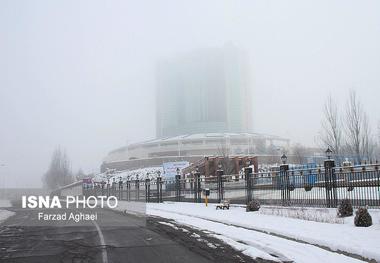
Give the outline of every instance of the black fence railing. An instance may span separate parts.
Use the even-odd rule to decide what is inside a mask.
[[[183,179],[178,176],[170,181],[161,177],[153,179],[137,180],[131,180],[111,185],[106,185],[84,190],[84,195],[113,195],[122,200],[153,202],[173,201],[182,202],[200,202],[207,187],[210,191],[209,202],[219,202],[223,199],[228,199],[231,203],[244,204],[253,199],[259,200],[261,204],[270,205],[291,206],[326,207],[336,207],[344,199],[350,199],[354,207],[367,206],[371,208],[380,208],[380,176],[379,165],[371,165],[348,167],[321,167],[297,170],[287,170],[285,165],[274,171],[254,173],[248,168],[244,174],[236,175],[224,175],[220,169],[215,176],[206,177],[196,173],[190,178]]]

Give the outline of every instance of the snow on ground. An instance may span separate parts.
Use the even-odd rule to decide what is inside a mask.
[[[16,213],[6,210],[0,210],[0,223],[1,223],[11,216],[12,216]]]
[[[213,204],[206,208],[204,204],[184,203],[167,203],[157,204],[151,203],[147,205],[147,213],[150,214],[160,216],[160,213],[164,213],[165,217],[173,213],[178,214],[192,218],[200,218],[208,220],[212,220],[237,226],[256,229],[285,236],[310,243],[319,245],[326,246],[335,251],[339,250],[363,256],[370,259],[374,259],[380,262],[380,220],[379,211],[372,210],[373,220],[373,226],[366,228],[361,228],[353,226],[353,217],[345,219],[346,224],[337,224],[323,223],[269,215],[265,215],[255,212],[246,213],[244,208],[240,207],[233,207],[229,210],[216,210]]]
[[[261,258],[270,260],[283,262],[283,261],[306,262],[361,262],[361,261],[339,254],[327,251],[323,249],[313,246],[262,233],[239,227],[228,225],[186,215],[153,209],[148,208],[148,213],[152,215],[163,217],[175,220],[178,223],[193,227],[213,233],[212,236],[221,240],[245,254],[254,258]]]
[[[11,207],[12,206],[10,201],[9,200],[1,199],[0,200],[0,207]]]
[[[98,182],[103,181],[101,180],[107,181],[108,177],[112,183],[113,179],[118,182],[121,176],[123,181],[130,180],[134,180],[138,178],[141,180],[148,178],[152,179],[156,177],[159,171],[162,175],[163,174],[163,170],[162,166],[155,166],[153,167],[148,167],[125,171],[117,171],[113,174],[107,175],[106,173],[102,173],[95,175],[93,179]]]
[[[1,209],[0,210],[0,223],[1,223],[11,216],[12,216],[16,213],[7,210]],[[1,199],[0,200],[0,208],[5,208],[13,206],[9,200]]]
[[[271,206],[261,206],[259,213],[261,214],[279,216],[288,217],[305,220],[326,223],[344,224],[348,224],[354,226],[354,216],[348,217],[343,218],[337,217],[337,209],[335,208],[298,207],[293,207]],[[380,209],[369,209],[373,222],[380,223]],[[239,206],[243,207],[242,205]]]
[[[220,239],[249,256],[280,261],[292,260],[296,262],[359,262],[358,260],[311,245],[312,244],[329,247],[333,251],[339,250],[376,260],[380,262],[380,222],[379,211],[372,211],[374,225],[368,228],[355,228],[352,223],[338,224],[323,223],[279,216],[261,214],[257,212],[246,213],[244,207],[232,207],[228,210],[216,210],[212,203],[207,207],[203,204],[166,202],[161,204],[153,203],[147,204],[146,214],[175,220],[177,223],[208,231],[215,237]],[[254,230],[263,231],[306,242],[311,244],[305,244],[260,232]],[[351,216],[348,221],[354,221]]]

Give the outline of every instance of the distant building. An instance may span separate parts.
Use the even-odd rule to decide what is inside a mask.
[[[279,154],[278,149],[288,147],[289,140],[276,136],[252,133],[252,101],[249,63],[247,54],[232,45],[226,45],[221,48],[215,48],[199,49],[175,58],[159,61],[157,69],[156,122],[156,139],[149,141],[136,143],[111,151],[105,159],[101,169],[112,168],[120,170],[140,168],[155,165],[160,165],[165,162],[180,161],[184,160],[193,163],[207,156],[219,156],[232,155],[237,156]]]
[[[269,153],[276,155],[280,154],[278,148],[289,148],[289,140],[281,137],[269,135],[250,133],[204,133],[200,134],[188,134],[158,139],[132,144],[117,149],[109,153],[105,159],[102,168],[114,168],[120,170],[127,168],[134,169],[144,167],[151,165],[159,165],[165,162],[178,161],[187,160],[185,161],[194,162],[206,156],[225,156],[229,155],[238,156],[267,155]],[[274,159],[275,162],[280,160]]]
[[[157,111],[156,134],[158,138],[188,134],[218,132],[252,132],[252,124],[251,89],[248,55],[232,45],[227,45],[221,48],[200,49],[173,59],[159,61],[157,72],[157,95],[156,99]]]

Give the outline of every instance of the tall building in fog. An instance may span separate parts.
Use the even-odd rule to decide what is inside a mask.
[[[252,117],[250,75],[247,54],[232,45],[227,45],[221,48],[200,49],[172,59],[163,60],[158,63],[157,76],[157,138],[187,134],[221,132],[251,132]]]
[[[108,168],[122,170],[161,165],[166,162],[185,161],[192,163],[198,162],[207,156],[218,156],[225,154],[232,156],[257,156],[261,154],[265,155],[289,144],[289,140],[271,135],[252,133],[252,114],[250,73],[247,54],[232,45],[227,45],[220,48],[199,49],[174,58],[160,61],[157,68],[157,135],[156,139],[131,144],[115,149],[108,154],[100,168],[104,171]]]

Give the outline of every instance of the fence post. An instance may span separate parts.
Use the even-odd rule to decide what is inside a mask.
[[[194,203],[197,203],[197,172],[193,172],[193,191]]]
[[[130,184],[130,180],[127,180],[126,184],[127,190],[127,200],[130,201],[130,191],[131,185]]]
[[[249,164],[247,163],[248,166],[246,168],[245,166],[244,172],[245,172],[246,190],[246,204],[248,205],[251,200],[252,202],[252,178],[251,180],[252,174],[252,169],[253,168],[249,167]]]
[[[123,186],[123,182],[121,178],[120,177],[119,184],[119,200],[122,200],[122,194]]]
[[[335,207],[337,207],[337,200],[336,181],[335,166],[335,162],[334,160],[329,158],[330,159],[328,159],[324,161],[325,175],[325,185],[326,199],[326,203],[328,208]]]
[[[157,176],[157,182],[156,180],[157,186],[157,201],[158,203],[162,202],[162,178],[161,176]]]
[[[101,183],[101,196],[104,196],[104,187],[106,183],[103,181]]]
[[[217,175],[218,185],[217,183],[218,189],[218,202],[220,203],[224,198],[223,180],[223,178],[224,173],[223,169],[221,169],[222,167],[220,166],[218,171],[217,169]]]
[[[135,190],[136,200],[139,200],[139,195],[140,189],[139,191],[140,186],[140,182],[138,178],[138,176],[135,181]]]
[[[289,186],[290,186],[289,178],[289,174],[288,169],[289,171],[289,165],[285,164],[282,164],[280,167],[280,179],[281,185],[280,183],[281,188],[281,192],[282,206],[286,206],[290,205],[290,190]]]
[[[148,177],[145,181],[145,194],[147,204],[149,201],[150,203],[150,180]]]
[[[199,171],[197,170],[195,174],[194,173],[195,177],[195,183],[196,187],[195,192],[195,202],[197,203],[201,203],[201,190],[202,192],[201,185],[201,177],[200,177],[201,175]]]
[[[177,168],[177,173],[175,178],[175,182],[176,196],[176,201],[179,202],[180,202],[181,188],[180,181],[180,177],[179,168]]]
[[[111,195],[116,197],[116,189],[117,191],[116,186],[116,180],[117,179],[113,178],[111,186]]]

